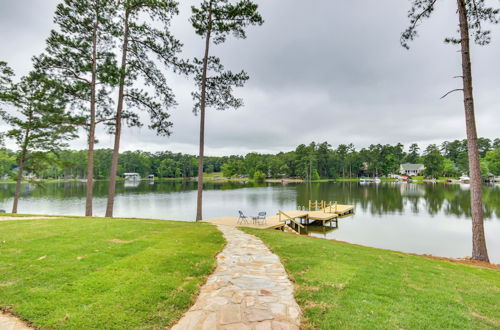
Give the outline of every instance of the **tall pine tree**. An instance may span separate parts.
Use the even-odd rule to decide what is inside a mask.
[[[0,61],[0,114],[3,112],[3,108],[1,106],[5,104],[9,99],[11,94],[9,90],[11,87],[12,82],[12,78],[14,74],[13,70],[9,67],[7,63],[3,61]],[[4,135],[0,133],[0,145],[4,146],[3,145],[4,141]]]
[[[206,108],[212,107],[218,110],[225,110],[229,108],[240,108],[243,104],[242,100],[234,97],[232,93],[234,87],[242,87],[249,78],[245,72],[236,73],[226,71],[219,58],[210,55],[210,47],[212,43],[216,45],[224,43],[230,34],[237,38],[246,38],[245,28],[251,25],[263,25],[263,19],[258,12],[258,5],[248,0],[244,0],[233,3],[228,0],[203,0],[199,8],[193,7],[191,21],[196,33],[205,40],[205,49],[203,59],[194,59],[195,80],[198,90],[192,94],[195,101],[194,112],[200,115],[200,135],[198,169],[198,188],[196,221],[202,220],[203,179],[204,167],[205,126]]]
[[[44,54],[35,59],[35,67],[49,73],[53,79],[57,79],[64,83],[66,92],[73,107],[78,109],[87,119],[84,126],[88,133],[87,190],[85,216],[93,216],[94,152],[96,125],[101,122],[106,122],[114,119],[113,113],[112,102],[109,95],[113,86],[117,85],[118,75],[118,70],[113,49],[113,37],[116,32],[112,21],[116,11],[116,0],[65,0],[57,8],[54,20],[58,28],[52,31],[46,42],[47,46]]]
[[[22,179],[26,165],[35,166],[38,156],[44,152],[57,152],[66,145],[66,141],[76,137],[76,130],[75,125],[78,121],[67,113],[66,108],[67,102],[63,89],[57,82],[49,80],[42,72],[32,72],[17,84],[13,85],[9,92],[7,100],[15,109],[14,113],[2,111],[2,118],[12,127],[6,134],[6,138],[12,138],[19,148],[17,178],[12,213],[17,213]]]
[[[472,256],[474,260],[489,262],[484,231],[483,216],[484,211],[482,199],[480,162],[475,115],[473,91],[470,40],[471,36],[477,45],[487,45],[491,42],[490,31],[483,28],[484,23],[498,23],[500,19],[500,9],[486,6],[486,0],[456,0],[459,26],[459,38],[445,38],[446,42],[460,45],[461,49],[462,71],[462,83],[463,87],[452,91],[463,91],[467,139],[468,145],[469,171],[471,186],[471,196],[473,247]],[[437,4],[438,0],[412,0],[412,6],[409,12],[410,26],[402,33],[401,42],[405,48],[409,48],[408,43],[418,35],[417,28],[421,21],[431,16]]]
[[[171,0],[125,0],[120,2],[118,7],[119,19],[117,25],[118,37],[121,43],[121,61],[117,107],[114,125],[115,140],[110,173],[110,179],[106,212],[106,217],[113,217],[113,212],[122,125],[122,121],[126,120],[130,126],[142,126],[140,118],[135,109],[146,111],[149,115],[151,124],[148,126],[160,135],[169,135],[172,124],[169,120],[168,110],[176,104],[172,90],[168,86],[166,77],[162,68],[184,71],[187,67],[176,57],[181,49],[181,43],[173,37],[169,30],[170,23],[173,16],[178,14],[177,3]],[[137,83],[142,83],[147,88],[139,87]]]
[[[5,92],[9,89],[11,82],[12,84],[12,78],[14,74],[12,69],[10,68],[6,62],[0,61],[0,101],[1,101],[7,96]]]

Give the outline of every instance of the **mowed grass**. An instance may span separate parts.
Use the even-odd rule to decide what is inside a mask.
[[[200,287],[215,267],[215,256],[223,247],[225,243],[221,234],[215,227],[203,224],[148,220],[79,219],[24,220],[0,222],[0,308],[9,309],[35,326],[43,328],[70,329],[153,329],[164,328],[176,322],[193,303]]]
[[[286,234],[280,232],[254,229],[243,229],[260,238],[280,257],[291,277],[296,283],[296,298],[304,313],[304,328],[333,329],[500,329],[500,271],[496,270],[382,250],[351,245],[343,243]]]

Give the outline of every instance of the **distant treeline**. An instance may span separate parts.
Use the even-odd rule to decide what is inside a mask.
[[[357,151],[353,144],[342,144],[335,148],[326,142],[298,146],[294,151],[275,154],[266,154],[250,153],[244,156],[205,157],[204,173],[222,172],[225,177],[239,176],[280,178],[281,177],[294,177],[310,180],[344,177],[383,176],[399,172],[400,163],[421,163],[426,166],[425,175],[429,177],[437,177],[442,176],[455,177],[468,172],[467,140],[456,140],[450,142],[446,141],[440,145],[430,145],[422,152],[417,144],[412,144],[407,151],[402,144],[390,145],[375,144]],[[196,176],[198,169],[197,157],[192,155],[168,152],[158,152],[128,151],[120,154],[118,172],[119,177],[128,172],[139,173],[143,178],[151,174],[161,178],[187,178]],[[87,151],[64,150],[57,154],[43,153],[37,157],[36,166],[27,165],[27,172],[43,179],[68,178],[82,179],[86,176]],[[483,175],[492,174],[500,177],[500,139],[479,138],[479,145]],[[112,149],[97,149],[95,153],[95,178],[106,179],[109,174],[112,154]],[[3,148],[0,152],[0,174],[5,177],[14,175],[16,166],[16,152]]]

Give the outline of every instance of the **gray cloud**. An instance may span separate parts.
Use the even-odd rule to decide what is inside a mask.
[[[407,25],[406,13],[410,2],[387,0],[376,1],[276,0],[258,2],[266,22],[263,26],[250,28],[247,40],[230,39],[227,44],[214,48],[214,54],[221,56],[227,68],[236,71],[244,68],[252,77],[246,87],[237,92],[245,101],[245,107],[236,111],[219,112],[210,110],[207,116],[207,153],[215,155],[236,153],[241,154],[252,151],[273,152],[290,150],[300,143],[327,141],[333,144],[354,142],[359,148],[374,143],[418,142],[426,144],[465,136],[462,101],[459,92],[443,100],[439,98],[447,91],[460,86],[460,81],[451,78],[460,74],[460,57],[456,47],[444,44],[442,39],[455,33],[457,26],[454,3],[442,1],[431,20],[421,26],[419,38],[413,43],[410,52],[399,45],[399,34]],[[7,60],[21,75],[29,70],[31,56],[40,52],[50,29],[56,1],[25,0],[0,3],[0,41],[2,48],[0,59]],[[125,130],[123,150],[141,149],[150,151],[167,150],[197,153],[198,119],[192,113],[192,81],[171,74],[169,83],[176,93],[179,106],[172,111],[173,135],[169,138],[158,137],[146,128]],[[487,47],[473,47],[478,132],[481,136],[498,137],[500,96],[500,62],[497,58],[500,51],[500,27],[493,27],[493,44]],[[202,40],[193,33],[188,21],[190,6],[197,2],[190,0],[180,3],[181,15],[173,21],[172,30],[184,43],[184,57],[202,56]],[[101,147],[111,147],[112,139],[100,132]],[[73,147],[83,148],[85,140],[73,142]]]

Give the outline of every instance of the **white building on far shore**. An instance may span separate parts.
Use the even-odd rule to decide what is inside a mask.
[[[418,176],[422,174],[425,169],[425,168],[424,164],[411,164],[407,163],[405,164],[401,164],[400,167],[400,174],[410,176]]]

